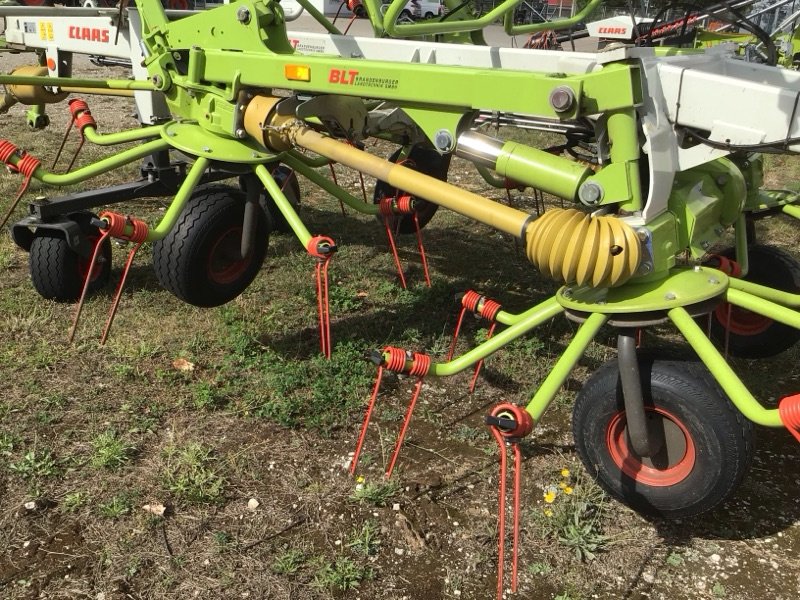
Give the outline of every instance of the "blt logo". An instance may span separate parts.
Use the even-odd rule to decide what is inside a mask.
[[[360,71],[355,70],[331,69],[329,73],[329,83],[348,85],[353,85],[356,77]]]

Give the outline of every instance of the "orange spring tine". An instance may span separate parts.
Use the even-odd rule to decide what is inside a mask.
[[[397,439],[393,453],[387,470],[385,476],[387,479],[391,477],[395,464],[400,452],[412,415],[415,405],[420,394],[421,388],[423,381],[422,377],[420,377],[417,382],[412,398],[407,409],[401,429]]]
[[[406,280],[403,273],[395,240],[389,224],[389,217],[384,215],[384,223],[390,248],[403,290],[407,289]]]
[[[475,367],[473,377],[471,381],[469,390],[472,394],[476,386],[477,379],[484,363],[484,359],[480,359],[477,363]],[[496,327],[497,322],[493,322],[489,329],[487,336],[487,340],[492,337]]]
[[[94,270],[100,249],[104,241],[111,232],[107,229],[101,233],[95,245],[87,271],[87,273],[79,300],[68,337],[68,343],[72,343],[75,335],[90,282],[92,274]]]
[[[383,367],[379,366],[377,375],[371,398],[367,407],[354,454],[350,466],[350,473],[354,475],[366,435],[366,434],[379,391],[383,374]]]
[[[431,287],[431,282],[426,255],[422,239],[422,234],[418,217],[418,213],[414,210],[413,216],[416,232],[418,248],[420,255],[423,268],[424,276],[426,283],[429,288]]]
[[[497,584],[497,600],[501,600],[503,596],[504,570],[505,515],[506,480],[507,468],[507,461],[505,443],[502,435],[496,428],[492,427],[491,432],[498,444],[500,451],[499,488],[498,521],[498,561]]]
[[[142,243],[140,242],[133,247],[130,251],[115,293],[114,299],[99,343],[103,346],[107,340],[108,335],[113,322],[121,299],[121,295],[125,284],[134,258]]]

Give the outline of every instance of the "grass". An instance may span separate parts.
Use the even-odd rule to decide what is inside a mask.
[[[391,480],[387,482],[374,483],[370,482],[357,485],[350,497],[351,501],[368,504],[374,506],[384,506],[400,491],[400,484],[395,480]]]
[[[368,567],[362,566],[347,557],[339,557],[331,562],[322,562],[314,575],[313,586],[323,590],[343,592],[359,588],[363,581],[372,577],[372,571]]]
[[[104,468],[111,470],[115,470],[120,468],[131,459],[136,449],[118,435],[120,434],[113,430],[108,430],[97,435],[91,442],[93,450],[90,460],[90,464],[95,468],[100,469]]]
[[[213,449],[197,442],[191,442],[183,446],[170,446],[165,449],[164,454],[163,482],[166,490],[181,500],[192,503],[205,503],[221,501],[225,485],[225,480],[216,469],[218,461]]]

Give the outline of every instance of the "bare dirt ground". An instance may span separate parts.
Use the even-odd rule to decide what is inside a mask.
[[[372,217],[342,216],[337,204],[303,181],[303,216],[312,231],[333,235],[342,247],[332,267],[334,361],[318,359],[310,260],[291,236],[272,235],[268,260],[255,282],[235,302],[212,310],[187,306],[159,287],[149,265],[149,248],[137,260],[110,343],[101,349],[96,342],[110,299],[110,288],[89,301],[76,344],[64,342],[73,307],[40,299],[29,283],[27,257],[5,234],[0,244],[0,597],[14,599],[244,598],[483,599],[494,597],[496,560],[497,450],[481,420],[497,401],[526,402],[575,329],[561,319],[491,358],[474,395],[466,393],[470,374],[426,381],[393,484],[384,484],[382,474],[414,381],[408,378],[388,378],[356,480],[345,470],[375,371],[359,357],[366,350],[390,344],[445,355],[456,314],[453,294],[472,286],[500,300],[508,310],[519,311],[547,297],[556,287],[536,274],[509,238],[453,215],[438,214],[424,233],[433,273],[433,289],[414,284],[407,293],[397,287],[381,229]],[[585,475],[575,454],[570,425],[571,400],[587,376],[615,354],[611,345],[595,343],[540,424],[524,443],[523,500],[519,598],[572,600],[596,598],[657,599],[794,599],[800,594],[800,449],[786,431],[761,430],[754,466],[735,498],[710,515],[680,522],[646,520],[605,495]],[[758,397],[771,401],[800,388],[796,348],[770,361],[733,361]],[[52,158],[66,124],[64,107],[52,106],[53,125],[42,135],[26,132],[20,106],[0,118],[2,134],[45,158]],[[133,126],[126,101],[90,100],[103,131]],[[758,226],[761,237],[793,251],[800,241],[796,228],[772,222]],[[505,194],[490,189],[463,163],[453,164],[450,181],[502,200]],[[126,204],[126,210],[157,222],[165,203],[157,200]],[[421,279],[412,243],[406,240],[400,253],[414,283]],[[681,349],[671,332],[658,330],[646,338],[649,346]],[[2,175],[2,198],[9,198],[18,189],[19,177]],[[485,324],[470,322],[461,350],[468,348]],[[356,192],[359,178],[340,169],[339,181]],[[87,75],[120,76],[120,72],[81,65]],[[778,178],[795,173],[792,163],[781,163]],[[530,196],[515,194],[518,205],[532,208]],[[115,269],[118,273],[125,251],[115,247]],[[552,505],[543,498],[552,487],[557,493]],[[112,178],[98,178],[85,187],[110,183]],[[582,528],[568,533],[571,518]],[[0,54],[4,71],[12,60]],[[614,342],[611,330],[600,342]]]

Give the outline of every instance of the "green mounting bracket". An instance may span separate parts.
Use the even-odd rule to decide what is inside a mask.
[[[692,268],[674,268],[667,277],[659,280],[639,283],[630,283],[617,288],[562,287],[557,293],[556,298],[564,309],[587,313],[620,314],[647,313],[694,305],[722,295],[728,289],[729,277],[720,271],[706,267],[696,266]]]
[[[164,125],[161,132],[162,138],[175,148],[190,155],[203,157],[212,160],[232,163],[251,164],[258,164],[276,160],[276,155],[264,151],[263,147],[249,139],[238,140],[220,137],[208,132],[196,123],[175,121]]]

